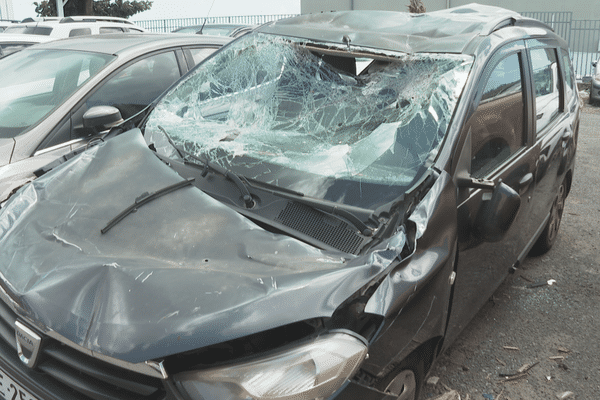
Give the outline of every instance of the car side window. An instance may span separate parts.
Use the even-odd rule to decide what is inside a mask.
[[[206,58],[216,50],[215,48],[211,48],[204,47],[200,48],[191,48],[189,49],[193,59],[194,63],[195,66]]]
[[[170,51],[142,59],[126,67],[107,81],[87,99],[86,104],[88,108],[99,105],[112,105],[119,109],[124,119],[131,117],[150,103],[180,77],[180,72],[174,51]]]
[[[99,33],[102,34],[117,33],[121,33],[125,31],[121,28],[117,27],[100,27],[99,29]]]
[[[31,43],[2,43],[4,44],[0,44],[0,58],[2,57],[21,50],[33,44]]]
[[[566,96],[565,100],[568,101],[573,97],[574,93],[574,84],[575,80],[573,76],[573,72],[571,60],[568,51],[561,49],[560,51],[562,59],[562,63],[563,67],[565,80]]]
[[[536,112],[536,132],[539,134],[559,114],[560,108],[560,96],[561,88],[558,72],[557,59],[555,50],[550,48],[540,48],[530,50],[533,76]]]
[[[525,136],[523,127],[525,102],[522,84],[521,62],[519,53],[514,53],[498,61],[486,82],[480,103],[468,123],[471,130],[472,140],[472,146],[471,175],[477,178],[485,177],[525,145]]]
[[[91,35],[92,33],[90,28],[75,28],[77,29],[72,29],[69,33],[69,37],[73,37],[87,35]]]

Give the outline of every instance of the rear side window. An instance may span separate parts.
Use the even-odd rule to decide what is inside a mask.
[[[561,49],[560,54],[562,58],[562,65],[563,65],[566,88],[566,101],[570,100],[574,94],[574,84],[575,80],[573,74],[573,70],[571,60],[568,51]]]
[[[560,106],[560,93],[561,87],[559,77],[556,53],[554,49],[546,48],[531,49],[531,59],[535,94],[536,114],[536,132],[539,133],[559,114]]]
[[[524,115],[524,95],[522,85],[521,63],[519,53],[514,53],[499,61],[494,67],[484,87],[482,98],[474,114],[469,120],[468,125],[472,132],[472,153],[471,170],[472,176],[479,178],[484,177],[494,170],[524,146],[525,140],[523,127]]]
[[[72,29],[69,33],[69,37],[81,36],[86,35],[91,35],[91,33],[92,33],[90,28],[79,28],[75,29]]]
[[[5,44],[0,44],[0,56],[5,56],[10,54],[21,50],[33,44],[34,43],[3,43]]]
[[[201,48],[191,48],[189,49],[193,59],[194,65],[196,65],[202,61],[206,58],[211,54],[216,51],[216,48],[210,48],[205,47]]]
[[[123,29],[118,27],[100,27],[99,32],[100,34],[117,33],[122,33],[123,31]]]
[[[48,27],[32,27],[22,26],[20,27],[10,27],[6,28],[5,33],[16,34],[33,34],[38,35],[49,36],[54,28]]]

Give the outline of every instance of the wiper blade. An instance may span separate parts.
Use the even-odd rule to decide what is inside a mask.
[[[191,185],[195,178],[189,178],[185,180],[156,191],[152,193],[147,192],[136,198],[134,203],[116,216],[103,228],[100,230],[103,235],[128,215],[135,211],[140,207],[155,199],[179,189]]]
[[[158,127],[165,135],[170,144],[173,146],[183,160],[189,164],[203,168],[202,177],[206,176],[209,170],[212,170],[222,175],[233,182],[237,186],[241,193],[246,208],[252,208],[254,205],[254,201],[247,187],[239,176],[225,168],[208,160],[204,160],[176,145],[169,136],[165,129],[159,125]],[[195,160],[191,162],[189,159]]]

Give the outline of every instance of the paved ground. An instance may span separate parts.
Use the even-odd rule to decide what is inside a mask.
[[[436,385],[427,384],[421,399],[435,399],[441,394],[455,389],[463,400],[550,400],[560,398],[591,400],[600,398],[600,146],[600,108],[586,105],[582,115],[574,180],[570,195],[567,199],[559,236],[553,249],[544,256],[527,259],[518,272],[508,278],[455,342],[442,357],[430,375],[441,378]],[[529,371],[507,382],[500,374],[513,374],[526,364],[534,365]],[[554,279],[555,284],[530,288],[533,282],[543,282]]]

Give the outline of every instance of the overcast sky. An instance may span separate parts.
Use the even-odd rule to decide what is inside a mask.
[[[229,16],[275,14],[300,14],[300,0],[214,0],[209,16]],[[153,0],[153,5],[150,10],[133,16],[131,20],[146,20],[197,17],[205,17],[211,8],[212,0]],[[12,0],[14,19],[20,20],[27,17],[31,17],[35,16],[33,0]]]

